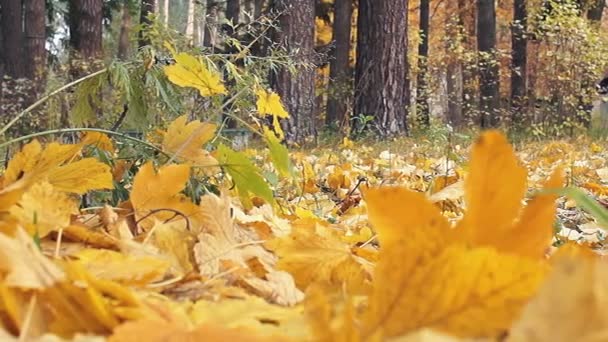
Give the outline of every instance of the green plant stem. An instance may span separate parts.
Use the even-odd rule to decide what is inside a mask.
[[[170,158],[170,155],[165,152],[161,149],[145,141],[129,136],[125,134],[108,130],[96,128],[66,128],[64,129],[58,129],[39,132],[19,137],[11,140],[4,143],[0,144],[0,148],[8,146],[8,145],[37,137],[49,135],[66,133],[75,132],[83,132],[87,131],[98,132],[122,138],[126,140],[130,140],[154,150]]]
[[[102,74],[107,72],[109,68],[105,68],[85,76],[81,78],[71,82],[51,92],[45,96],[41,98],[25,109],[18,114],[0,130],[0,135],[2,135],[13,125],[24,116],[40,105],[45,102],[52,97],[61,92],[67,89],[84,81]],[[0,146],[4,146],[4,144],[0,145]]]

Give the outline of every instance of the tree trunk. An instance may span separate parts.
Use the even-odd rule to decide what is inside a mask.
[[[419,127],[425,129],[430,126],[430,117],[429,94],[427,78],[428,67],[427,60],[428,62],[430,17],[430,0],[421,0],[420,3],[419,15],[420,21],[420,31],[421,39],[418,48],[418,72],[417,76],[416,109],[416,117]]]
[[[76,52],[79,59],[90,60],[100,58],[102,53],[102,0],[70,0],[70,47]]]
[[[25,2],[25,17],[24,21],[25,35],[25,71],[26,77],[35,82],[39,92],[44,84],[44,79],[46,64],[46,50],[45,46],[46,38],[46,28],[45,24],[46,12],[46,7],[45,0],[29,0]]]
[[[194,19],[195,5],[195,1],[193,0],[188,0],[187,5],[187,17],[185,34],[186,36],[190,41],[192,44],[194,37]]]
[[[481,116],[480,125],[482,128],[498,126],[499,120],[499,73],[498,64],[496,61],[496,21],[495,0],[477,0],[477,11],[478,15],[477,26],[477,39],[478,51],[483,54],[480,58],[479,74],[480,82],[480,108]]]
[[[366,116],[372,116],[374,125],[379,134],[383,136],[402,134],[407,134],[408,130],[406,121],[409,103],[409,86],[407,56],[407,48],[408,0],[360,0],[359,7],[357,49],[357,58],[355,74],[355,103],[354,110],[355,128],[359,131],[366,130],[361,125],[362,119]]]
[[[470,60],[464,60],[462,64],[462,110],[463,118],[470,120],[475,120],[476,115],[475,111],[476,87],[475,88],[476,81],[473,66]],[[464,0],[458,0],[459,24],[462,28],[463,32],[462,44],[464,45],[465,51],[474,51],[474,38],[476,34],[475,21],[476,23],[475,6],[475,2]]]
[[[524,123],[524,104],[527,102],[525,98],[527,93],[526,85],[527,63],[527,41],[525,34],[527,23],[527,17],[526,0],[514,0],[514,14],[512,26],[512,55],[511,78],[511,105],[513,124],[520,125]]]
[[[284,122],[287,141],[303,142],[316,135],[315,129],[316,125],[315,115],[315,68],[311,66],[315,61],[314,45],[315,41],[315,10],[314,1],[306,0],[276,0],[275,5],[278,12],[283,14],[280,18],[280,31],[277,35],[277,42],[286,47],[287,51],[292,57],[295,63],[299,64],[297,73],[292,73],[288,70],[284,69],[279,70],[274,81],[277,90],[288,110],[290,118]]]
[[[164,0],[163,9],[163,21],[165,26],[167,27],[169,26],[170,10],[170,0]]]
[[[606,0],[592,0],[592,5],[589,9],[587,13],[587,18],[594,23],[599,23],[601,26],[602,15],[603,17],[603,12],[605,8]]]
[[[146,26],[147,27],[152,24],[151,16],[154,12],[156,5],[156,0],[142,0],[140,12],[140,24],[144,26],[144,31]],[[150,45],[150,40],[142,30],[139,34],[139,46],[140,48],[147,45]],[[164,0],[169,1],[171,0]]]
[[[131,26],[131,15],[129,7],[125,2],[122,7],[122,16],[121,27],[119,37],[117,58],[124,60],[128,59],[129,53],[130,41],[129,37]]]
[[[4,65],[5,76],[13,78],[18,78],[25,77],[26,69],[24,57],[23,40],[24,35],[22,29],[22,5],[21,0],[1,0],[0,5],[2,9],[1,12],[0,23],[2,31],[3,41],[3,45],[0,51],[0,56]]]
[[[342,0],[334,2],[333,37],[333,57],[330,62],[329,95],[327,106],[326,125],[338,127],[344,123],[348,108],[347,104],[351,98],[352,76],[352,71],[349,64],[349,58],[351,43],[351,25],[353,6],[352,0]]]
[[[208,0],[206,8],[205,25],[205,33],[203,41],[203,45],[206,47],[216,47],[217,39],[218,14],[219,12],[218,8],[219,6],[216,0]]]
[[[446,26],[445,34],[447,38],[445,41],[445,55],[447,56],[446,77],[447,107],[446,121],[453,127],[459,127],[462,123],[462,94],[463,90],[462,75],[462,58],[456,54],[454,48],[460,44],[459,40],[460,34],[461,24],[458,17],[453,15],[457,13],[459,9],[457,3],[453,1],[449,1],[446,5],[447,16],[453,17]]]

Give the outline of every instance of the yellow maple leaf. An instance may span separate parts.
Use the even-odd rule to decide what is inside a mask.
[[[344,286],[354,293],[364,293],[369,289],[370,275],[364,266],[365,261],[352,253],[350,245],[343,242],[338,234],[330,228],[320,224],[316,219],[302,219],[292,223],[293,227],[290,235],[282,238],[278,238],[267,242],[266,246],[275,252],[279,257],[278,268],[287,271],[293,275],[299,288],[305,289],[313,283],[320,283],[338,289]]]
[[[550,234],[554,217],[554,196],[542,195],[532,201],[519,222],[517,220],[525,190],[526,172],[518,163],[513,151],[503,136],[494,130],[483,134],[473,147],[470,173],[465,190],[469,210],[456,229],[452,229],[439,210],[420,193],[415,193],[405,188],[393,187],[370,189],[364,192],[370,221],[378,233],[378,238],[382,247],[375,272],[374,291],[370,298],[370,307],[366,317],[365,336],[370,337],[380,332],[387,337],[400,335],[422,328],[438,328],[459,336],[474,337],[489,337],[496,336],[507,330],[526,302],[535,292],[546,272],[547,267],[541,257],[551,241],[546,239]],[[515,238],[505,240],[511,233],[520,236],[524,233],[531,236],[533,242],[522,247],[513,242]],[[562,175],[558,172],[545,184],[552,187],[561,184]],[[508,202],[501,206],[503,199]]]
[[[113,180],[110,166],[99,161],[94,158],[86,158],[54,168],[48,172],[48,180],[57,190],[78,194],[84,194],[92,190],[109,189],[113,189]]]
[[[114,146],[111,139],[105,134],[100,132],[92,131],[88,131],[81,137],[81,145],[91,145],[105,151],[110,152],[114,152]]]
[[[163,133],[162,148],[165,152],[175,156],[178,161],[186,161],[201,166],[217,167],[218,162],[204,148],[205,144],[214,137],[216,130],[216,125],[208,123],[201,123],[198,119],[187,123],[187,115],[183,115],[172,122],[167,129],[167,131]]]
[[[209,70],[208,67],[197,58],[187,53],[178,53],[174,55],[175,64],[164,67],[164,71],[170,81],[175,84],[182,87],[189,87],[196,88],[199,92],[201,96],[209,96],[221,94],[225,94],[226,90],[219,75]]]
[[[284,133],[279,122],[279,118],[289,118],[289,113],[285,109],[281,101],[280,96],[276,93],[271,91],[267,91],[263,89],[259,89],[255,92],[258,98],[256,102],[257,109],[260,116],[270,115],[273,116],[273,124],[274,130],[277,134],[279,139],[284,139]]]
[[[89,272],[93,276],[99,279],[104,279],[113,281],[127,285],[136,285],[142,286],[154,281],[162,280],[169,267],[170,263],[161,257],[145,256],[132,256],[109,250],[95,249],[82,249],[72,256],[77,258]]]
[[[151,228],[156,220],[163,222],[168,220],[172,221],[182,222],[187,229],[199,229],[200,225],[200,221],[198,220],[199,208],[185,196],[181,192],[185,187],[190,175],[190,166],[186,165],[169,165],[162,167],[156,173],[152,162],[148,162],[141,167],[134,178],[130,199],[135,211],[135,218],[146,229]]]
[[[465,197],[467,208],[463,218],[458,224],[456,230],[459,237],[468,243],[480,246],[493,246],[503,252],[516,253],[520,255],[542,257],[549,246],[555,218],[555,195],[538,195],[523,212],[517,224],[522,207],[522,201],[526,192],[527,174],[526,169],[522,166],[504,135],[497,131],[487,131],[481,135],[472,148],[469,174],[465,180]],[[545,186],[551,188],[562,186],[564,180],[561,169],[557,169]],[[519,244],[522,233],[529,242]]]
[[[78,214],[78,202],[66,194],[55,189],[52,185],[47,182],[40,182],[33,185],[28,191],[24,193],[19,202],[10,208],[11,215],[17,219],[26,229],[31,234],[37,233],[41,237],[45,237],[51,232],[60,229],[68,227],[70,223],[71,216]]]

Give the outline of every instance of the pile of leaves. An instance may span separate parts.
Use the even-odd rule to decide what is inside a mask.
[[[603,147],[588,142],[527,145],[517,155],[503,134],[495,130],[482,133],[470,147],[450,146],[449,154],[435,151],[432,143],[402,145],[399,152],[358,145],[345,138],[339,151],[324,149],[289,153],[281,143],[279,119],[288,116],[275,93],[258,88],[257,113],[273,116],[271,128],[259,127],[266,149],[236,151],[220,142],[216,125],[180,117],[147,137],[146,147],[155,150],[155,159],[126,158],[117,143],[101,132],[89,131],[74,144],[28,142],[12,157],[0,180],[0,336],[3,341],[117,341],[260,340],[379,341],[397,338],[407,341],[451,341],[474,338],[499,338],[515,341],[576,341],[604,339],[608,323],[603,308],[608,280],[603,259],[604,198],[608,193]],[[197,88],[204,97],[225,91],[222,84],[199,59],[177,53],[176,64],[166,67],[168,78],[177,85]],[[567,182],[587,189],[587,193],[565,186]]]

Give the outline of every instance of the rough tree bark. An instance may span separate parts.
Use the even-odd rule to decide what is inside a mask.
[[[408,0],[360,0],[359,5],[357,49],[357,58],[355,74],[355,103],[354,108],[355,128],[360,130],[358,118],[369,115],[374,117],[374,127],[380,135],[385,136],[407,134],[408,130],[406,121],[409,103],[409,86],[407,56],[407,48]]]
[[[70,46],[77,54],[79,58],[87,60],[100,58],[102,51],[102,0],[70,0],[69,3],[70,18],[69,22],[70,30]]]
[[[480,61],[479,70],[480,109],[481,115],[480,122],[480,126],[484,128],[497,126],[499,122],[499,76],[498,63],[496,63],[496,21],[495,0],[477,0],[477,11],[478,15],[477,26],[477,39],[478,51],[483,54]]]
[[[279,13],[283,13],[280,18],[280,32],[277,32],[277,42],[286,47],[287,51],[292,57],[295,63],[299,64],[296,74],[282,68],[275,76],[273,82],[285,105],[290,115],[290,119],[283,122],[287,141],[303,142],[316,135],[315,129],[316,125],[315,115],[315,69],[313,65],[315,61],[314,45],[315,41],[315,10],[314,1],[306,0],[276,0],[274,6]]]
[[[330,62],[329,95],[327,106],[326,124],[330,126],[341,126],[347,114],[348,107],[347,105],[351,97],[352,71],[349,64],[349,56],[351,44],[351,25],[353,6],[352,0],[341,0],[334,2],[334,17],[332,26],[333,30],[333,49],[332,58]]]
[[[429,94],[427,78],[428,67],[427,60],[428,62],[430,23],[430,0],[421,0],[419,9],[420,31],[421,38],[418,47],[418,72],[417,76],[416,109],[416,118],[420,128],[428,128],[430,125],[430,117]]]
[[[0,51],[0,55],[3,64],[5,76],[13,78],[20,78],[25,76],[25,65],[23,43],[22,18],[22,5],[21,0],[0,0],[1,11],[0,24],[2,31],[3,41],[3,45]]]
[[[515,125],[519,125],[523,124],[525,120],[524,115],[524,106],[526,102],[526,98],[527,90],[526,86],[527,62],[527,41],[525,34],[527,23],[527,17],[526,0],[514,0],[513,6],[514,12],[511,34],[512,32],[512,49],[511,82],[511,100],[512,120]]]
[[[455,56],[454,51],[454,45],[461,43],[458,41],[461,25],[457,15],[446,27],[445,35],[448,37],[445,44],[446,54],[448,57],[446,71],[447,111],[446,120],[453,127],[459,127],[462,123],[462,96],[463,90],[462,67],[462,61],[460,56]],[[450,13],[457,13],[458,9],[457,3],[449,0],[446,10]]]
[[[46,7],[45,0],[29,0],[24,2],[25,14],[24,20],[25,38],[25,73],[26,77],[34,81],[39,92],[44,84],[44,79],[46,64],[46,57],[47,57],[45,45],[46,39],[46,28],[45,24],[46,12]]]

